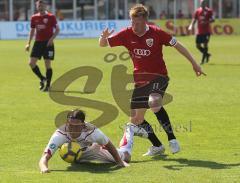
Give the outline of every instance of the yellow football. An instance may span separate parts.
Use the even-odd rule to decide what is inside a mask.
[[[74,163],[78,161],[82,154],[82,148],[79,143],[75,142],[71,142],[69,143],[64,143],[59,150],[59,154],[61,158],[65,161],[69,163]]]

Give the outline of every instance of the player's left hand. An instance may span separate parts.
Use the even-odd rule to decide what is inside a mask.
[[[121,167],[129,167],[130,165],[124,161],[120,162],[122,163],[118,163],[118,166]]]
[[[109,37],[114,31],[114,30],[109,31],[109,30],[107,27],[106,29],[102,31],[101,37],[105,39]]]
[[[53,39],[49,39],[48,44],[47,42],[47,47],[50,46],[54,45],[53,44]]]
[[[188,31],[192,31],[192,24],[190,24],[188,28]]]
[[[195,72],[197,76],[201,76],[202,75],[206,76],[207,75],[203,72],[201,67],[197,64],[193,64],[193,69]]]

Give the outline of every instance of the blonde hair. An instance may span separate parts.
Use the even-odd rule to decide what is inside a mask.
[[[146,19],[148,18],[149,14],[147,7],[143,6],[145,5],[139,4],[134,5],[130,10],[129,13],[130,18],[131,17],[142,17]]]

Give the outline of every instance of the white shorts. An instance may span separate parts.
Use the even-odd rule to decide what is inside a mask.
[[[84,151],[79,160],[79,162],[85,162],[98,161],[104,163],[114,163],[115,161],[113,157],[109,152],[109,151],[105,149],[101,146],[99,144],[93,143],[92,146],[89,147]],[[121,159],[124,160],[124,154],[121,150],[120,152],[117,148],[117,150]]]

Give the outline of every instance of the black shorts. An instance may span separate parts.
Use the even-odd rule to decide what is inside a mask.
[[[196,43],[199,44],[204,43],[208,43],[210,39],[210,34],[200,34],[202,35],[197,35],[196,38]]]
[[[54,60],[54,56],[55,52],[54,49],[54,45],[50,46],[47,47],[47,45],[48,41],[35,41],[32,49],[30,57],[34,57],[36,58],[41,59],[42,56],[45,59]]]
[[[149,95],[152,93],[159,93],[163,97],[164,94],[167,88],[169,80],[169,77],[167,76],[162,76],[153,80],[145,86],[139,87],[135,85],[135,88],[134,88],[131,100],[131,109],[148,108],[149,108],[148,102],[149,98]]]

